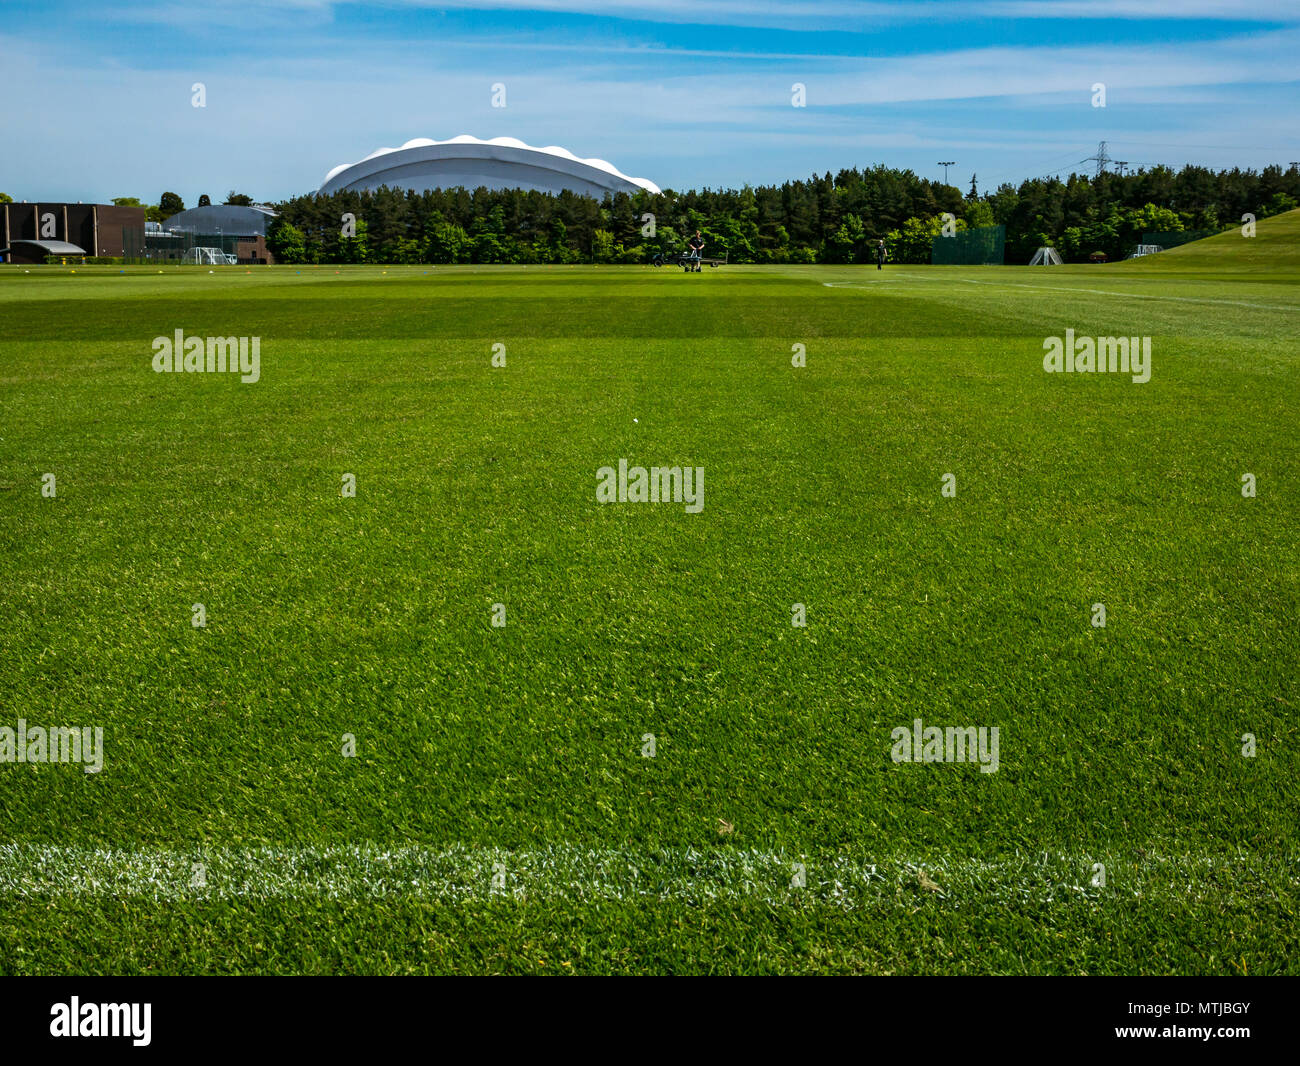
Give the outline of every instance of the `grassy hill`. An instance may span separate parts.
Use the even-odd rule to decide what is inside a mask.
[[[1170,272],[1216,272],[1232,274],[1251,274],[1295,281],[1300,280],[1300,208],[1286,213],[1261,220],[1256,223],[1256,236],[1245,238],[1240,227],[1150,256],[1115,264],[1116,268]]]

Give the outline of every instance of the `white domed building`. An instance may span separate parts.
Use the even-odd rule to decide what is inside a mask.
[[[398,149],[382,148],[356,163],[341,164],[329,171],[319,189],[321,196],[343,191],[375,190],[383,186],[417,191],[453,188],[523,189],[555,194],[565,190],[602,200],[607,193],[661,192],[658,186],[646,179],[627,176],[604,159],[579,157],[558,146],[535,148],[513,138],[502,137],[484,140],[464,135],[443,142],[421,138],[408,141]]]

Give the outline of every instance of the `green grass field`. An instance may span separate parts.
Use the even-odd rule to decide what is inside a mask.
[[[1300,684],[1297,680],[1300,591],[1300,211],[1237,232],[1124,265],[1052,268],[730,267],[697,275],[649,268],[0,268],[0,726],[102,726],[104,767],[0,762],[0,973],[498,972],[1300,973]],[[152,339],[184,334],[260,337],[260,378],[154,372]],[[619,463],[705,468],[704,506],[597,503],[597,469]],[[1044,373],[1044,342],[1065,333],[1152,338],[1151,376]],[[925,725],[999,727],[999,765],[893,762],[891,730]]]

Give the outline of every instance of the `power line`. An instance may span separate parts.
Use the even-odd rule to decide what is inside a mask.
[[[1115,142],[1119,145],[1127,144],[1131,146],[1136,145],[1173,148],[1205,148],[1231,151],[1242,150],[1277,151],[1277,145],[1263,146],[1254,146],[1232,145],[1234,146],[1181,143],[1151,142],[1145,140],[1141,142]]]
[[[1033,178],[1020,178],[1020,180],[1044,180],[1057,177],[1068,171],[1075,172],[1074,168],[1086,163],[1097,164],[1096,171],[1097,177],[1103,172],[1105,164],[1112,164],[1119,169],[1120,176],[1128,176],[1127,170],[1133,169],[1136,177],[1137,170],[1150,164],[1137,164],[1127,160],[1115,160],[1109,154],[1109,142],[1101,141],[1097,153],[1051,171],[1041,172]],[[1249,146],[1173,145],[1163,144],[1159,142],[1142,142],[1142,147],[1206,147],[1232,150],[1249,148]],[[987,188],[996,188],[1007,181],[1018,176],[1014,174],[1002,173],[985,183]],[[1300,161],[1289,161],[1289,166],[1300,169]],[[1128,144],[1132,147],[1137,146],[1135,142],[1115,142],[1119,144]],[[948,176],[945,170],[945,183]],[[946,165],[954,165],[951,161]]]
[[[1106,164],[1112,161],[1107,152],[1107,142],[1103,140],[1100,143],[1096,154],[1081,161],[1082,162],[1090,162],[1095,161],[1097,165],[1096,170],[1096,176],[1099,177],[1105,172]]]
[[[1023,181],[1025,172],[1029,167],[1016,173],[1003,172],[992,179],[986,179],[986,187],[996,187],[1011,178],[1018,178]],[[1053,162],[1073,156],[1078,149],[1061,155],[1038,165],[1049,165]],[[1060,169],[1039,174],[1039,178],[1053,176],[1064,171],[1067,167],[1063,166]],[[1083,160],[1074,159],[1068,166],[1075,166]]]

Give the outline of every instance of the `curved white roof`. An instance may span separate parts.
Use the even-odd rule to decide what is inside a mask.
[[[360,161],[338,165],[328,172],[318,191],[321,195],[344,190],[376,189],[383,185],[417,190],[458,187],[523,188],[556,193],[564,189],[599,197],[606,192],[629,192],[641,189],[658,194],[661,190],[651,180],[626,176],[608,161],[597,158],[581,158],[559,146],[533,147],[515,138],[501,137],[484,140],[468,135],[462,135],[443,141],[417,137],[396,148],[380,148]]]

